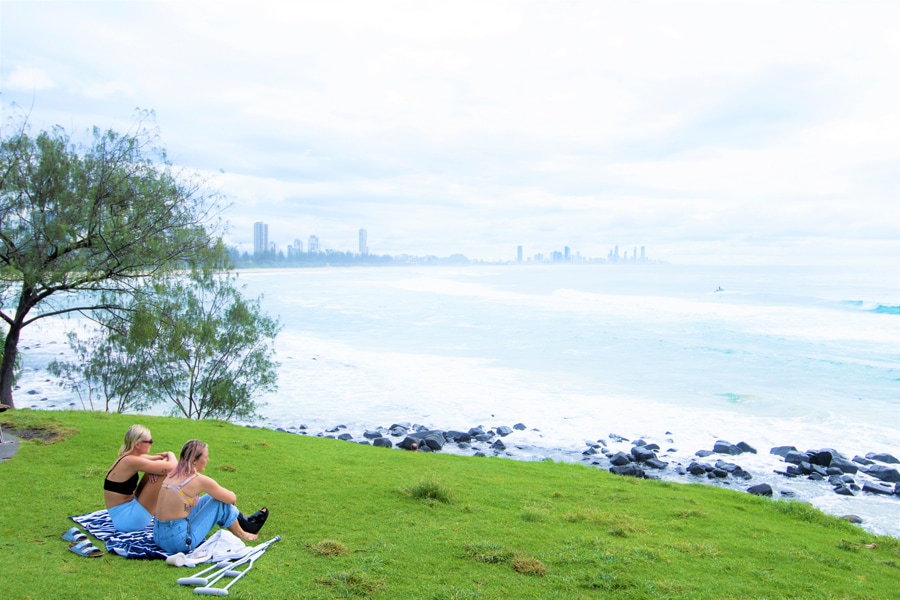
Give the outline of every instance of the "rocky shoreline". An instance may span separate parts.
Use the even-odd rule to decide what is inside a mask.
[[[830,487],[835,494],[843,496],[874,496],[900,498],[900,460],[888,453],[870,452],[848,458],[836,449],[828,448],[802,451],[793,446],[775,446],[768,453],[777,458],[779,467],[771,471],[776,477],[775,484],[755,481],[759,476],[738,464],[741,456],[758,455],[757,449],[745,442],[735,444],[718,439],[711,449],[699,449],[686,460],[674,447],[663,450],[659,443],[642,439],[630,439],[614,433],[596,440],[585,440],[585,450],[541,447],[518,440],[515,433],[527,431],[525,424],[492,427],[474,426],[466,431],[435,429],[409,423],[395,423],[387,427],[378,427],[355,431],[342,424],[320,431],[314,431],[303,425],[296,427],[269,427],[282,432],[329,438],[378,447],[425,452],[443,452],[474,456],[498,456],[522,460],[542,460],[560,458],[625,476],[727,485],[755,495],[772,496],[776,494],[777,480],[803,480]],[[784,497],[794,496],[790,489],[780,489],[777,494]],[[845,515],[848,520],[859,522],[859,516]],[[663,443],[672,443],[670,437]]]

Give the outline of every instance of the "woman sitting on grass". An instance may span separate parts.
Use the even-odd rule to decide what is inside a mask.
[[[239,514],[235,493],[223,487],[211,478],[202,474],[209,460],[208,445],[198,440],[189,440],[182,449],[176,469],[162,483],[162,492],[158,497],[154,530],[154,541],[164,551],[170,554],[181,552],[188,553],[202,543],[214,525],[227,529],[241,539],[247,541],[258,539],[256,533],[245,530],[241,525],[249,522]]]
[[[113,524],[117,531],[128,532],[141,530],[149,524],[155,512],[159,490],[165,476],[175,469],[177,463],[174,453],[168,451],[150,456],[149,451],[153,442],[149,429],[140,425],[133,425],[127,431],[116,462],[111,466],[104,480],[104,500]]]

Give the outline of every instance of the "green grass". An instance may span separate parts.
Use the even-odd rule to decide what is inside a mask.
[[[895,592],[900,570],[900,540],[871,535],[851,524],[796,502],[776,501],[712,486],[676,484],[620,477],[580,465],[394,451],[345,442],[207,422],[83,412],[44,412],[21,410],[0,414],[3,429],[46,428],[60,433],[54,442],[26,441],[12,460],[0,464],[0,558],[0,598],[155,598],[194,598],[191,590],[174,582],[194,570],[171,568],[162,561],[128,560],[109,554],[95,560],[72,554],[59,535],[73,525],[67,517],[102,508],[101,482],[127,427],[136,422],[149,426],[153,434],[155,451],[178,451],[185,440],[198,437],[211,445],[208,474],[237,493],[239,508],[248,513],[266,505],[272,511],[260,538],[282,537],[229,592],[235,598],[413,598],[425,600],[537,598],[703,599],[824,598],[886,598]]]

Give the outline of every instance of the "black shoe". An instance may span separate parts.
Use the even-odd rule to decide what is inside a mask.
[[[268,508],[263,508],[248,517],[246,517],[239,512],[238,521],[242,529],[248,533],[257,534],[264,524],[268,516]]]

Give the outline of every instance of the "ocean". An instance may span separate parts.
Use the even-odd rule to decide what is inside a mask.
[[[399,423],[446,430],[524,425],[503,440],[508,449],[499,455],[522,460],[550,459],[591,464],[582,452],[599,441],[612,451],[629,449],[634,439],[659,444],[667,470],[647,470],[657,477],[684,482],[703,481],[675,472],[720,440],[750,444],[758,453],[704,458],[736,463],[753,475],[752,481],[718,481],[739,490],[764,481],[775,487],[775,495],[810,502],[829,514],[858,514],[869,531],[900,537],[900,498],[858,493],[855,497],[838,496],[827,483],[778,475],[787,465],[768,451],[775,446],[794,446],[800,450],[832,448],[849,458],[873,452],[900,456],[900,276],[871,268],[678,266],[657,264],[523,265],[420,266],[239,271],[246,296],[262,296],[262,308],[285,326],[276,341],[280,390],[264,397],[259,425],[315,434],[343,425],[360,442],[364,431]],[[66,350],[60,321],[28,327],[23,334],[26,367],[16,399],[19,406],[66,407],[73,400],[47,380],[46,363]],[[444,451],[470,455],[477,450],[448,444]]]

